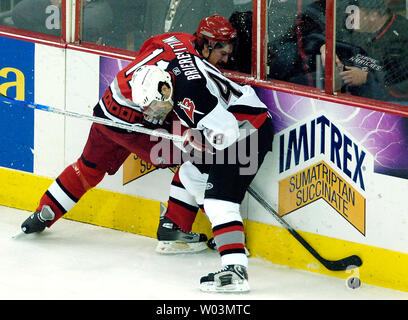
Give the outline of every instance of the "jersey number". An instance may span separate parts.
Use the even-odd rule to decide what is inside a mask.
[[[237,89],[234,88],[228,80],[228,79],[223,78],[211,72],[207,72],[208,75],[213,81],[219,90],[220,96],[224,101],[227,104],[229,104],[232,94],[236,97],[238,97],[242,96],[242,92]]]

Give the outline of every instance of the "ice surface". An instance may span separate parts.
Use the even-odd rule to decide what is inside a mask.
[[[156,240],[151,238],[63,219],[59,220],[53,227],[40,234],[14,236],[19,233],[21,223],[31,213],[7,207],[0,206],[0,235],[1,239],[0,252],[0,299],[14,300],[19,299],[46,299],[137,300],[255,300],[322,299],[327,300],[360,299],[369,300],[408,299],[408,293],[364,284],[358,289],[353,290],[346,287],[346,280],[275,265],[258,258],[249,258],[249,276],[251,292],[247,294],[212,294],[199,292],[198,286],[200,277],[208,273],[220,270],[220,260],[217,253],[209,250],[203,253],[166,256],[155,253]]]

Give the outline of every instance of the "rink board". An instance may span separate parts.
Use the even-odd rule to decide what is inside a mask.
[[[283,228],[248,220],[244,220],[248,248],[252,256],[263,258],[274,263],[308,271],[346,279],[352,276],[358,276],[363,283],[371,284],[404,291],[408,291],[407,271],[408,255],[394,251],[333,238],[307,232],[299,232],[311,244],[327,259],[338,259],[353,254],[357,254],[363,259],[363,267],[345,272],[332,272],[327,270],[319,263]],[[66,215],[68,219],[138,234],[154,238],[158,223],[159,215],[159,202],[104,190],[96,188],[88,192],[71,212]],[[35,210],[38,200],[53,180],[32,174],[10,169],[0,168],[0,179],[4,186],[0,195],[0,204],[11,207],[31,211]],[[203,232],[212,237],[211,229],[205,217],[200,212],[192,231]]]
[[[408,213],[403,201],[408,189],[408,165],[402,151],[407,149],[407,118],[270,90],[257,88],[258,94],[271,111],[275,126],[274,150],[267,158],[253,184],[271,205],[327,259],[338,259],[356,253],[363,259],[363,267],[351,272],[329,272],[321,265],[251,197],[247,196],[240,209],[244,219],[248,247],[253,255],[262,257],[275,263],[346,279],[358,272],[362,282],[408,291],[407,250],[408,236],[406,232]],[[0,142],[11,150],[16,149],[26,157],[24,167],[13,167],[21,157],[7,160],[0,169],[0,204],[25,210],[35,210],[41,196],[57,175],[80,156],[89,131],[90,122],[64,117],[31,109],[14,111],[11,107],[10,114],[25,119],[24,127],[28,134],[19,136],[23,141],[19,144],[3,135]],[[18,66],[20,60],[6,55],[0,58],[0,71],[12,67],[25,74],[26,99],[33,98],[35,102],[85,114],[92,114],[93,107],[118,70],[129,62],[93,54],[37,44],[33,44],[32,68],[34,75],[30,84],[29,66]],[[173,172],[168,169],[155,169],[132,155],[115,175],[105,177],[98,187],[88,192],[66,217],[70,219],[148,236],[155,237],[159,215],[159,203],[167,201]],[[204,232],[211,236],[211,230],[207,220],[200,213],[193,230]],[[2,75],[0,79],[0,89],[4,94],[5,87],[16,79]],[[12,46],[27,45],[22,41],[9,39]],[[14,121],[8,124],[13,129]]]

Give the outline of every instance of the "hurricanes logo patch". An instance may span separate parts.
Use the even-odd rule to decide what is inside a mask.
[[[193,124],[194,122],[194,113],[203,114],[203,113],[196,110],[195,109],[195,105],[193,101],[189,98],[184,98],[183,102],[181,102],[178,104],[179,106],[186,114],[192,122]]]

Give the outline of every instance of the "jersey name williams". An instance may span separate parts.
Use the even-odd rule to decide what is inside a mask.
[[[188,51],[184,44],[179,40],[178,40],[176,36],[172,36],[162,41],[171,47],[179,62],[179,68],[172,69],[176,76],[182,72],[183,72],[187,80],[201,79],[201,76],[194,63],[193,64],[192,55]]]

